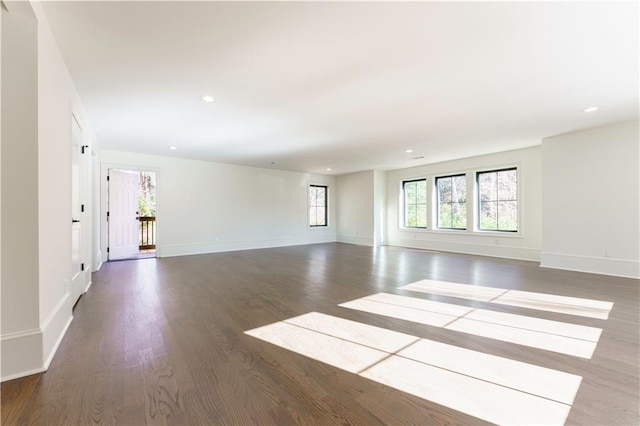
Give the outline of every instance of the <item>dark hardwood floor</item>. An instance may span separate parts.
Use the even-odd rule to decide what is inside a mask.
[[[1,387],[2,425],[38,424],[77,425],[98,423],[130,425],[157,424],[191,425],[196,424],[319,424],[484,424],[482,420],[352,374],[244,334],[248,330],[314,311],[582,376],[582,381],[566,424],[597,425],[639,425],[639,280],[635,280],[539,268],[538,263],[386,247],[376,248],[334,243],[192,256],[107,263],[93,277],[93,286],[79,301],[70,327],[47,373],[6,382]],[[340,303],[380,292],[409,295],[397,287],[423,279],[431,279],[514,289],[615,302],[608,321],[427,294],[410,294],[415,297],[603,328],[602,334],[592,359],[585,359],[339,307]]]

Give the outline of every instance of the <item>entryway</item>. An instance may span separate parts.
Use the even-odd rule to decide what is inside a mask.
[[[107,178],[108,184],[107,199],[108,249],[108,261],[152,258],[156,256],[156,231],[157,227],[156,212],[156,173],[148,171],[115,169],[109,169]]]

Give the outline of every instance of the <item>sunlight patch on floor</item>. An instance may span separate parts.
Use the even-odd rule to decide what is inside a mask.
[[[429,280],[423,280],[400,287],[400,289],[405,290],[487,302],[572,315],[601,319],[607,319],[613,306],[612,302],[555,295],[549,294],[498,288]]]
[[[302,327],[310,330],[328,335],[390,353],[396,352],[419,340],[414,336],[345,319],[319,313],[313,312],[308,314],[284,320],[284,322]]]
[[[352,373],[357,373],[388,357],[388,353],[380,350],[317,332],[312,331],[302,327],[284,322],[279,322],[244,332],[249,335],[325,363]]]
[[[440,295],[488,302],[498,297],[508,291],[507,289],[454,283],[442,281],[424,280],[402,286],[400,289],[429,293]]]
[[[361,376],[436,403],[496,424],[509,425],[563,425],[570,411],[571,406],[456,373],[397,356],[392,356],[364,372]]]
[[[598,328],[536,318],[521,315],[505,313],[415,298],[384,293],[380,293],[340,304],[339,306],[384,316],[452,330],[512,343],[589,359],[593,354],[602,330]]]
[[[579,376],[454,346],[316,312],[303,315],[244,332],[249,335],[333,366],[476,417],[499,424],[564,424],[581,382]]]

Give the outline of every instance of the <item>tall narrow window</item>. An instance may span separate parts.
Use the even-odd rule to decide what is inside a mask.
[[[309,222],[310,226],[314,227],[327,226],[328,222],[328,204],[327,199],[328,187],[320,185],[309,185]]]
[[[518,183],[517,168],[508,169],[480,172],[477,173],[477,177],[479,209],[478,215],[479,219],[478,226],[480,230],[512,232],[518,231],[518,196],[517,191]]]
[[[418,180],[403,181],[404,213],[404,227],[411,228],[426,228],[427,224],[427,190],[426,179],[416,179]]]
[[[440,177],[436,178],[436,183],[438,207],[438,214],[437,225],[439,229],[458,229],[462,230],[466,229],[466,175],[460,175]]]

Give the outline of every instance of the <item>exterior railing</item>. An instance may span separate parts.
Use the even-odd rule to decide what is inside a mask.
[[[140,225],[140,229],[139,250],[148,250],[156,248],[155,239],[155,225],[156,217],[139,217]]]

